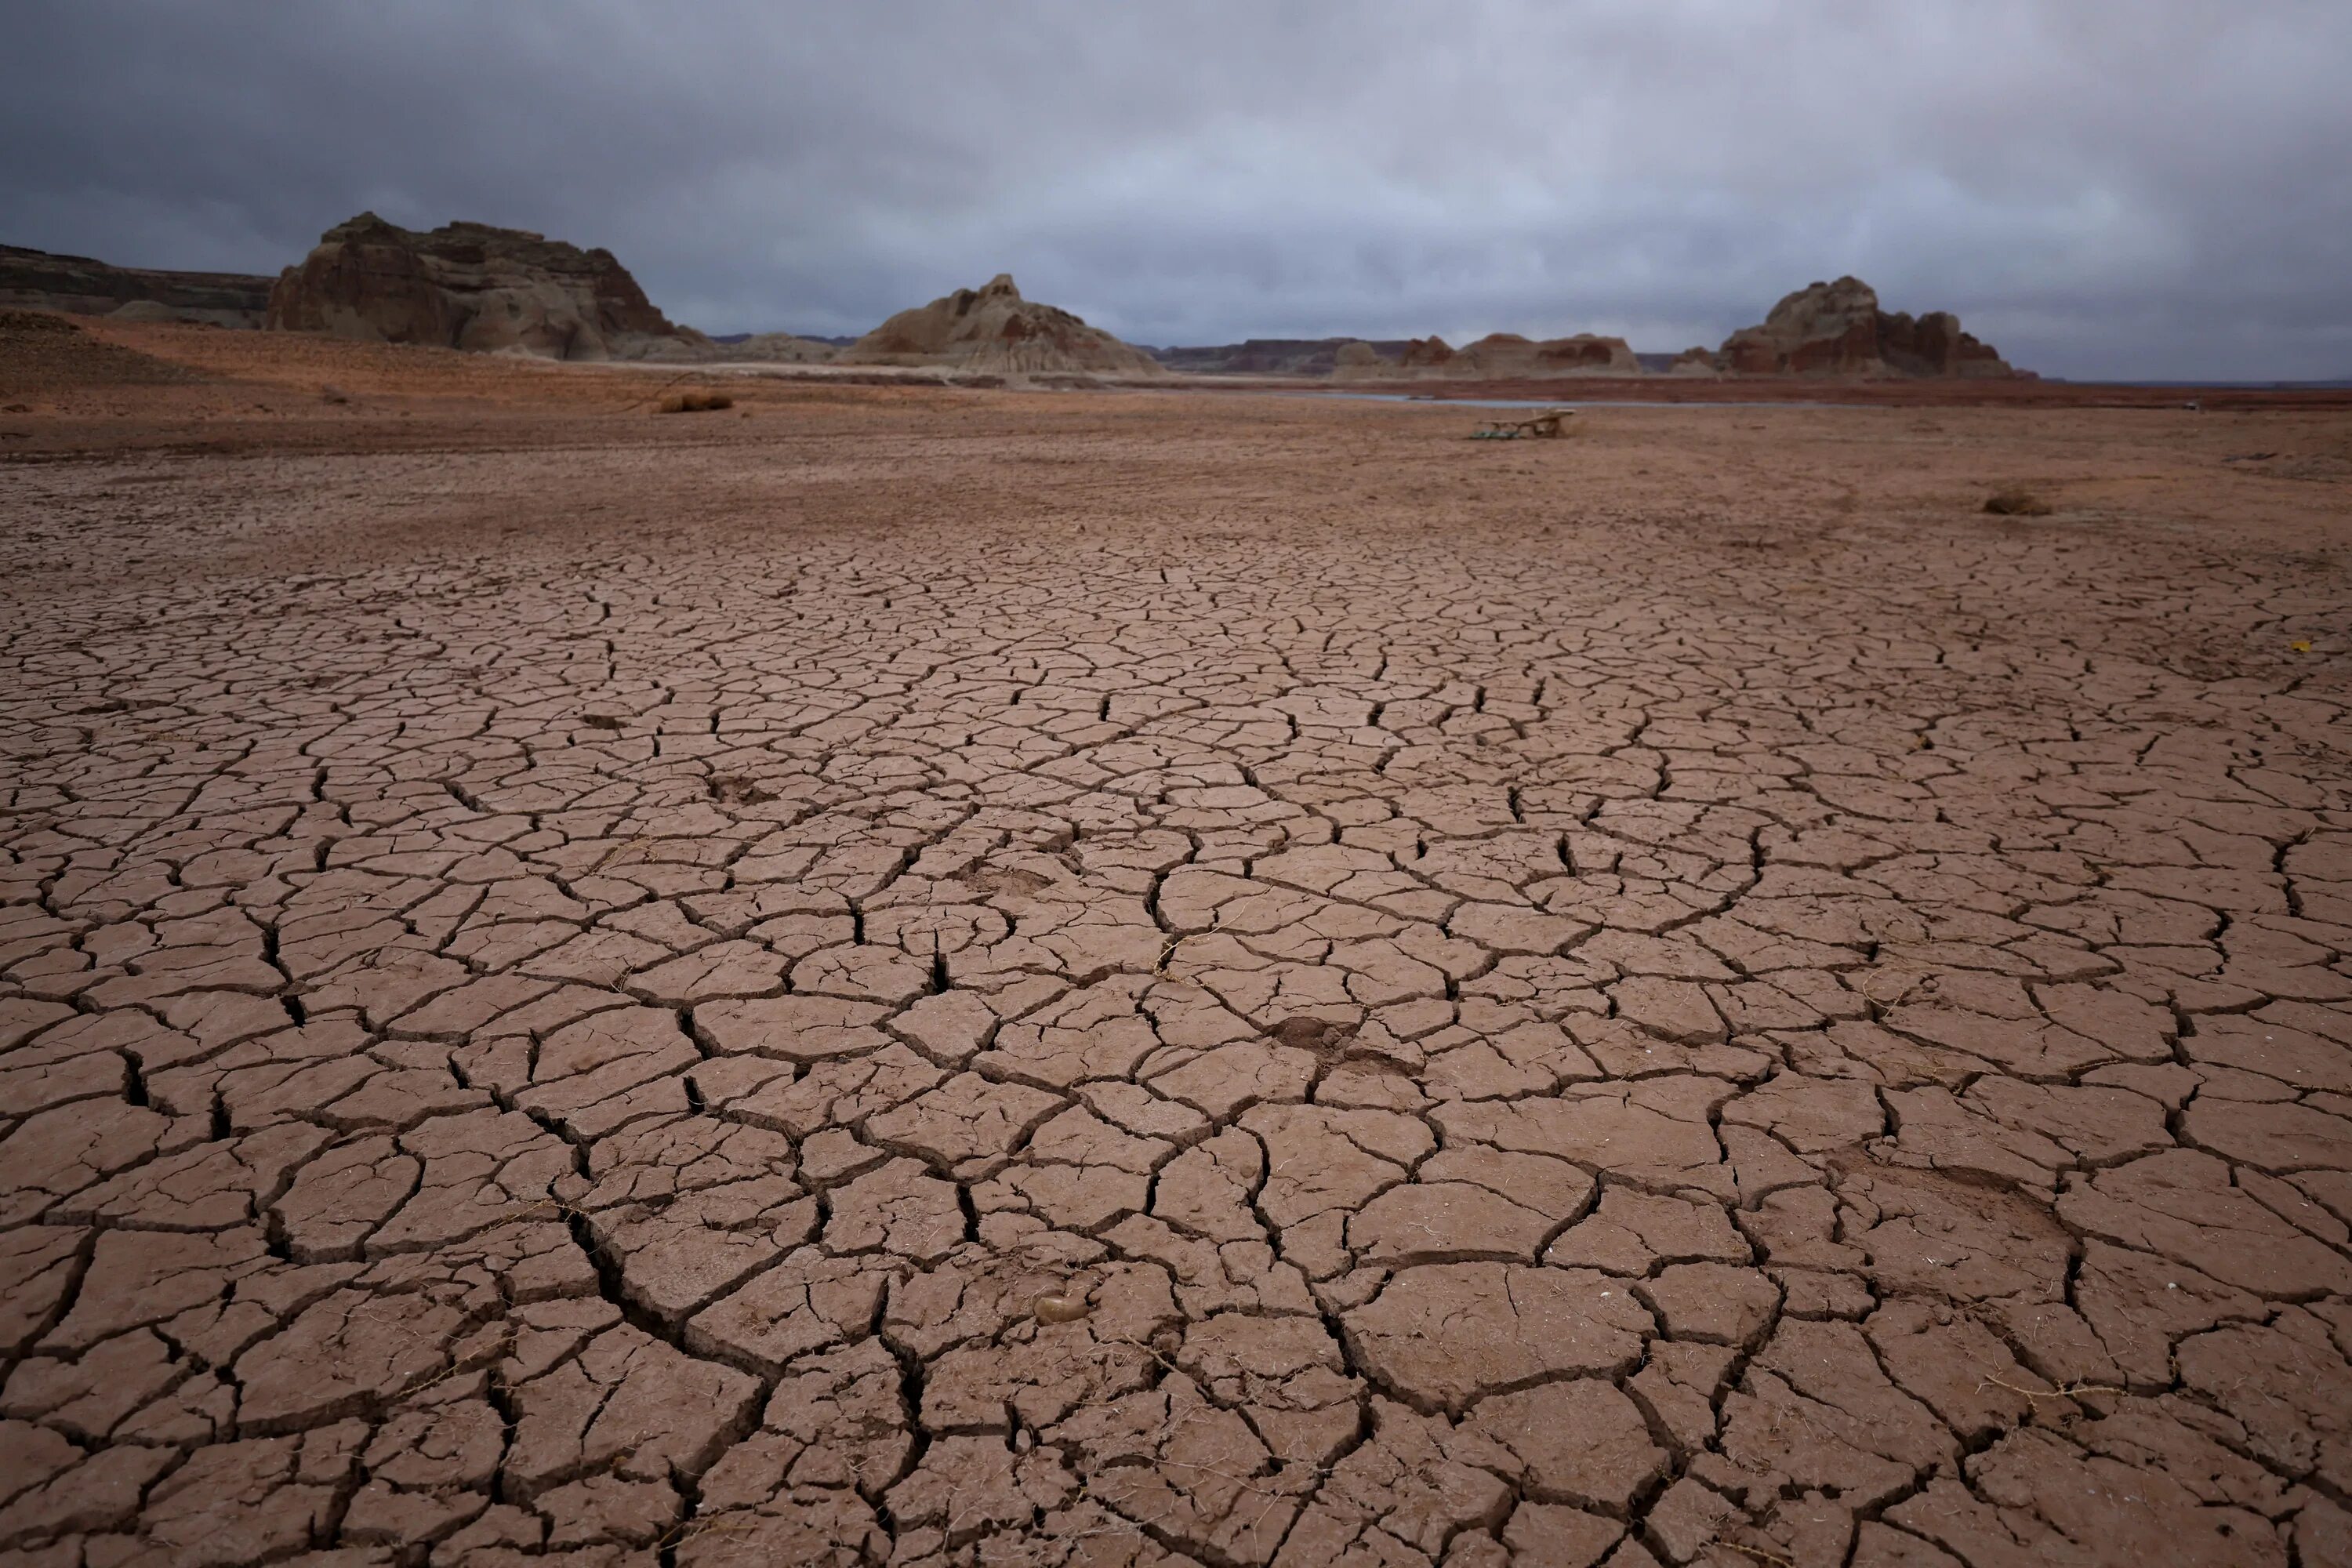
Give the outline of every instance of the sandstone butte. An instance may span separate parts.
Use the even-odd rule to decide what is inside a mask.
[[[265,325],[273,330],[321,331],[351,339],[520,353],[562,360],[716,358],[719,348],[700,332],[670,322],[610,251],[585,249],[531,232],[459,221],[425,233],[404,229],[369,212],[330,228],[301,263],[282,272],[270,290]]]
[[[1883,311],[1874,289],[1855,277],[1845,276],[1832,283],[1815,282],[1780,300],[1762,324],[1739,330],[1724,342],[1716,359],[1722,369],[1737,374],[1782,374],[1868,377],[1889,376],[2005,378],[2019,375],[1991,346],[1961,331],[1957,315],[1938,310],[1919,317]]]
[[[866,365],[940,365],[995,373],[1080,372],[1160,375],[1164,370],[1150,355],[1061,309],[1023,299],[1010,274],[999,274],[981,289],[957,289],[923,306],[897,313],[838,354],[836,363]]]

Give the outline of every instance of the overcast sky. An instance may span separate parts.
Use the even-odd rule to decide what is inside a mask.
[[[624,4],[617,0],[209,1],[8,0],[0,61],[0,240],[142,266],[274,271],[362,208],[414,227],[471,218],[612,248],[672,318],[710,331],[862,331],[893,310],[1010,269],[1024,289],[1139,342],[1217,342],[1255,336],[1613,332],[1649,351],[1714,343],[1807,280],[1858,273],[1893,310],[1949,309],[2020,365],[2068,376],[2352,377],[2352,0],[1585,0],[1581,3],[1089,3]]]

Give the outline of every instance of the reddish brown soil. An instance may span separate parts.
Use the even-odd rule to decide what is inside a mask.
[[[2349,416],[2042,408],[1601,409],[1563,442],[1470,443],[1471,411],[1283,398],[925,391],[750,382],[724,414],[652,414],[660,378],[152,326],[102,330],[66,362],[1,350],[0,511],[0,1553],[34,1563],[1254,1563],[2326,1564],[2352,1549],[2352,771],[2347,754]],[[2049,517],[1985,517],[1990,492],[2042,494]]]

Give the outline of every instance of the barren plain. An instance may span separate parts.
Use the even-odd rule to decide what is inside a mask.
[[[1984,406],[1598,408],[1561,442],[1467,442],[1474,411],[1226,394],[965,392],[732,380],[732,410],[655,415],[656,377],[157,326],[0,333],[0,1552],[17,1564],[985,1563],[2316,1566],[2352,1561],[2351,414]],[[1984,516],[2005,487],[2042,497],[2048,516]]]

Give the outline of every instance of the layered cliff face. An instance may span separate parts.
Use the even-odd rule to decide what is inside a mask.
[[[1791,374],[1833,376],[2008,377],[2017,374],[1989,346],[1960,330],[1957,316],[1936,311],[1918,318],[1881,310],[1874,289],[1850,275],[1828,283],[1817,281],[1780,300],[1762,324],[1740,330],[1725,342],[1716,357],[1722,369],[1735,374]]]
[[[1024,300],[1009,274],[1000,274],[980,290],[963,289],[893,316],[839,354],[835,363],[871,365],[945,365],[961,369],[1003,373],[1072,372],[1155,375],[1162,373],[1160,363],[1148,353],[1060,309]]]
[[[121,268],[96,259],[0,245],[0,307],[30,307],[85,315],[126,314],[129,319],[187,321],[238,329],[261,325],[272,281],[262,276]]]
[[[711,358],[709,341],[699,332],[670,323],[609,250],[582,248],[526,231],[457,222],[428,232],[406,231],[368,212],[330,229],[302,263],[283,272],[269,291],[266,325],[274,330],[310,331],[367,341],[425,344],[481,352],[514,352],[560,360]]]

